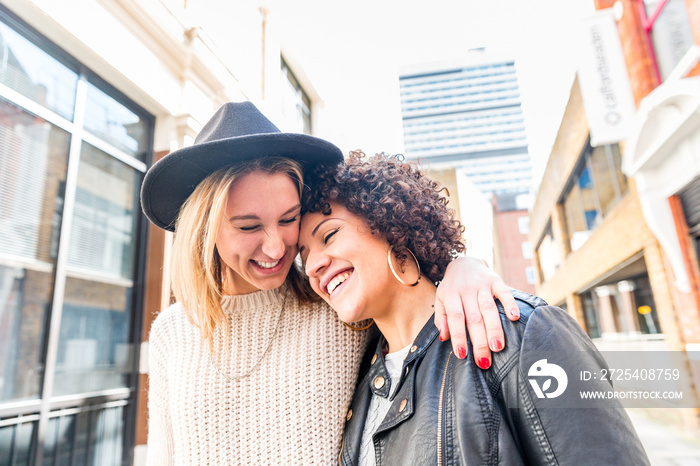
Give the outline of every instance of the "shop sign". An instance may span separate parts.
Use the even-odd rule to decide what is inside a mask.
[[[589,126],[592,146],[616,143],[624,139],[629,135],[635,113],[635,107],[614,14],[611,8],[597,12],[592,16],[581,21],[578,76],[584,105]]]

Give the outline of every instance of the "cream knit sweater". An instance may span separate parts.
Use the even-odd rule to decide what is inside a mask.
[[[290,292],[283,309],[284,296],[280,290],[225,297],[222,303],[232,326],[228,348],[222,331],[213,341],[216,354],[212,356],[198,329],[190,323],[181,305],[175,304],[161,313],[152,325],[149,341],[150,367],[148,447],[147,464],[205,465],[210,464],[247,464],[324,465],[336,463],[347,410],[354,390],[360,360],[365,348],[368,333],[349,330],[339,322],[334,311],[322,303],[302,307]],[[237,380],[227,378],[246,374],[254,367],[250,374]]]

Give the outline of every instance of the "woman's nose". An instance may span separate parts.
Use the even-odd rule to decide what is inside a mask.
[[[328,265],[329,259],[327,255],[317,251],[310,250],[307,256],[305,264],[305,272],[308,277],[317,277],[322,270]]]
[[[282,236],[276,228],[271,230],[267,230],[264,238],[262,247],[263,253],[272,259],[276,260],[282,258],[287,250]]]

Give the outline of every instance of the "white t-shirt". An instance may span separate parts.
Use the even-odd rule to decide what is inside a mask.
[[[390,399],[397,389],[400,380],[403,363],[410,349],[410,344],[403,349],[384,355],[384,361],[391,380],[391,386],[389,395],[385,398],[374,394],[371,399],[363,432],[359,458],[359,466],[376,466],[376,459],[373,441],[373,435],[381,424],[389,409],[392,403]]]

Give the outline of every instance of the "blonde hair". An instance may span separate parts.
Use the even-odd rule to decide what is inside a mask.
[[[202,181],[181,207],[175,226],[176,231],[171,258],[171,282],[174,296],[183,306],[191,322],[201,330],[203,338],[212,350],[215,329],[219,324],[230,325],[221,306],[223,292],[223,271],[225,266],[222,262],[216,247],[216,239],[226,206],[229,190],[235,181],[248,174],[255,172],[270,174],[285,173],[294,181],[300,196],[303,188],[303,176],[301,166],[296,161],[281,157],[269,157],[250,161],[215,171]],[[302,303],[317,299],[308,284],[293,264],[286,279],[287,285]]]

